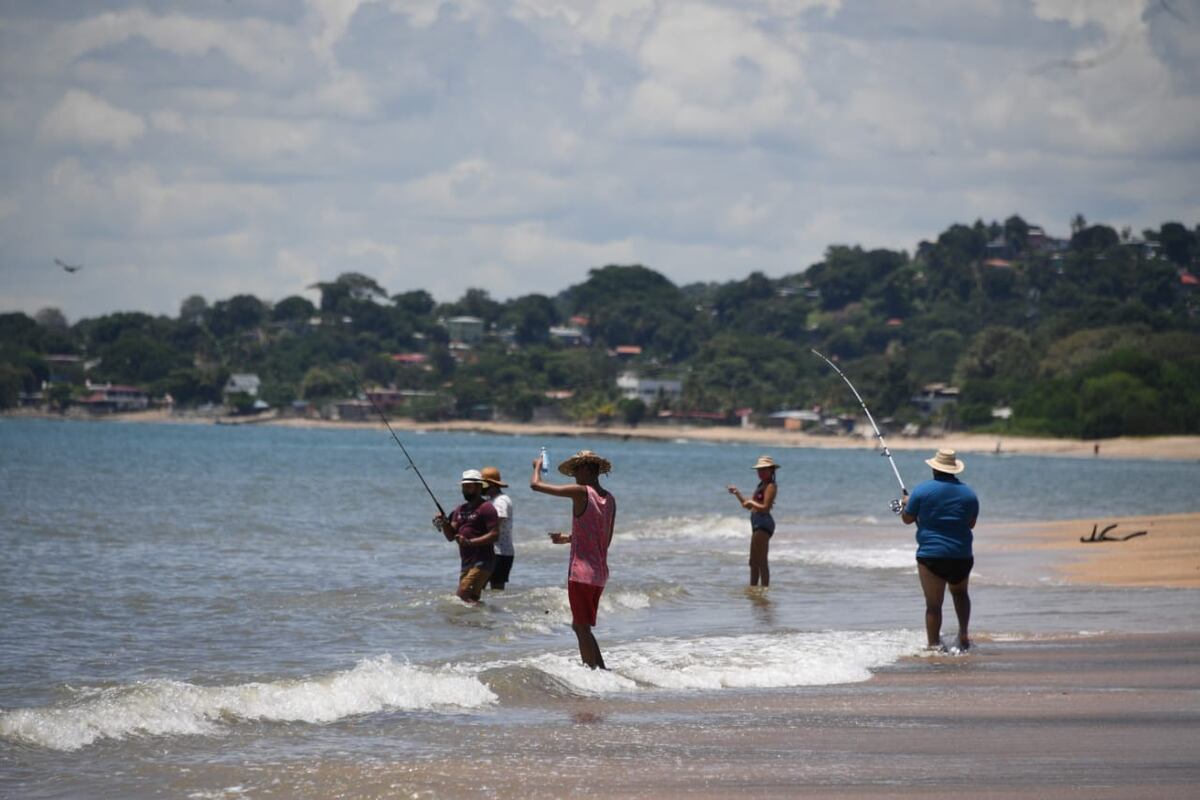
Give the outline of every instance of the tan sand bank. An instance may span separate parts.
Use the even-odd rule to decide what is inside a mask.
[[[795,447],[830,449],[875,449],[878,443],[874,436],[824,436],[773,429],[679,426],[576,426],[572,425],[469,421],[419,423],[403,419],[389,420],[396,430],[475,432],[536,437],[567,437],[630,438],[757,444],[764,448]],[[948,447],[960,452],[996,453],[1011,453],[1130,459],[1200,460],[1200,436],[1122,437],[1097,442],[1037,437],[999,437],[989,434],[960,433],[936,438],[912,438],[892,437],[887,440],[892,450],[934,451]],[[363,428],[382,427],[379,421],[344,423],[282,417],[267,424],[295,427],[348,427]]]
[[[462,723],[450,724],[414,753],[398,720],[394,753],[361,758],[342,753],[313,754],[295,762],[255,763],[253,755],[152,778],[172,796],[217,797],[222,788],[236,785],[245,795],[290,797],[621,798],[991,798],[1054,799],[1194,798],[1200,775],[1200,634],[981,642],[972,656],[912,658],[879,671],[866,683],[778,690],[561,698],[548,709],[511,708],[480,715],[464,737]]]
[[[1078,520],[1040,523],[1009,523],[991,527],[1010,531],[1016,540],[999,548],[1030,548],[1054,552],[1061,564],[1057,572],[1072,582],[1138,587],[1200,588],[1200,512],[1187,514]],[[1147,533],[1125,541],[1081,542],[1080,538],[1091,538],[1093,527],[1099,533],[1114,522],[1118,525],[1106,535],[1112,540],[1140,531]]]
[[[796,447],[820,449],[876,449],[877,441],[873,435],[827,436],[772,429],[678,425],[602,426],[476,421],[467,420],[427,423],[397,417],[388,421],[397,431],[412,430],[455,432],[472,432],[539,437],[635,438],[667,441],[678,440],[756,444],[764,449]],[[952,448],[961,453],[1010,453],[1059,456],[1162,460],[1200,460],[1200,436],[1121,437],[1096,441],[1088,441],[1042,437],[1013,437],[990,434],[954,433],[941,437],[906,438],[897,436],[888,438],[889,447],[896,451],[935,451],[940,448]],[[381,429],[383,424],[376,419],[359,422],[347,422],[291,417],[276,417],[268,414],[246,420],[227,418],[223,421],[260,423],[275,426],[315,429]],[[175,413],[160,409],[95,417],[73,416],[69,418],[102,421],[213,424],[215,417]],[[22,410],[4,413],[13,417],[63,419],[61,415]]]

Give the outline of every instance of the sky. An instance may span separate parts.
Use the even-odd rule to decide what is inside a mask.
[[[955,222],[1002,220],[1015,213],[1064,237],[1075,214],[1134,232],[1169,221],[1200,224],[1200,0],[572,0],[246,0],[99,2],[5,0],[0,15],[0,312],[60,308],[71,321],[124,309],[177,316],[182,299],[197,293],[211,302],[246,292],[274,302],[350,270],[372,276],[391,294],[423,288],[444,302],[480,286],[499,299],[560,291],[605,264],[644,264],[680,284],[801,273],[835,243],[910,250]],[[55,259],[84,268],[68,274]]]

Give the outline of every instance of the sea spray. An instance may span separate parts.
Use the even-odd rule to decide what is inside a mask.
[[[327,723],[351,716],[390,710],[455,710],[479,708],[496,701],[496,695],[475,677],[446,668],[435,669],[394,662],[389,655],[363,660],[350,670],[313,678],[209,687],[171,680],[157,680],[87,692],[76,701],[62,705],[0,712],[0,738],[61,750],[75,750],[102,739],[119,739],[140,735],[188,735],[220,733],[222,725],[234,720]]]

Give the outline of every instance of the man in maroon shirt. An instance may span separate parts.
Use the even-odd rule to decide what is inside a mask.
[[[462,474],[461,487],[465,502],[452,512],[449,519],[440,514],[432,520],[448,541],[457,541],[460,550],[461,568],[457,596],[465,602],[474,604],[479,602],[482,590],[494,568],[495,562],[494,544],[499,534],[499,517],[491,503],[483,495],[485,483],[479,470],[467,470]]]

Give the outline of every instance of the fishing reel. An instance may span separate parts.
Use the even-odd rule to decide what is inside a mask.
[[[894,514],[900,514],[903,509],[904,505],[903,501],[899,498],[895,498],[890,501],[890,508]]]

